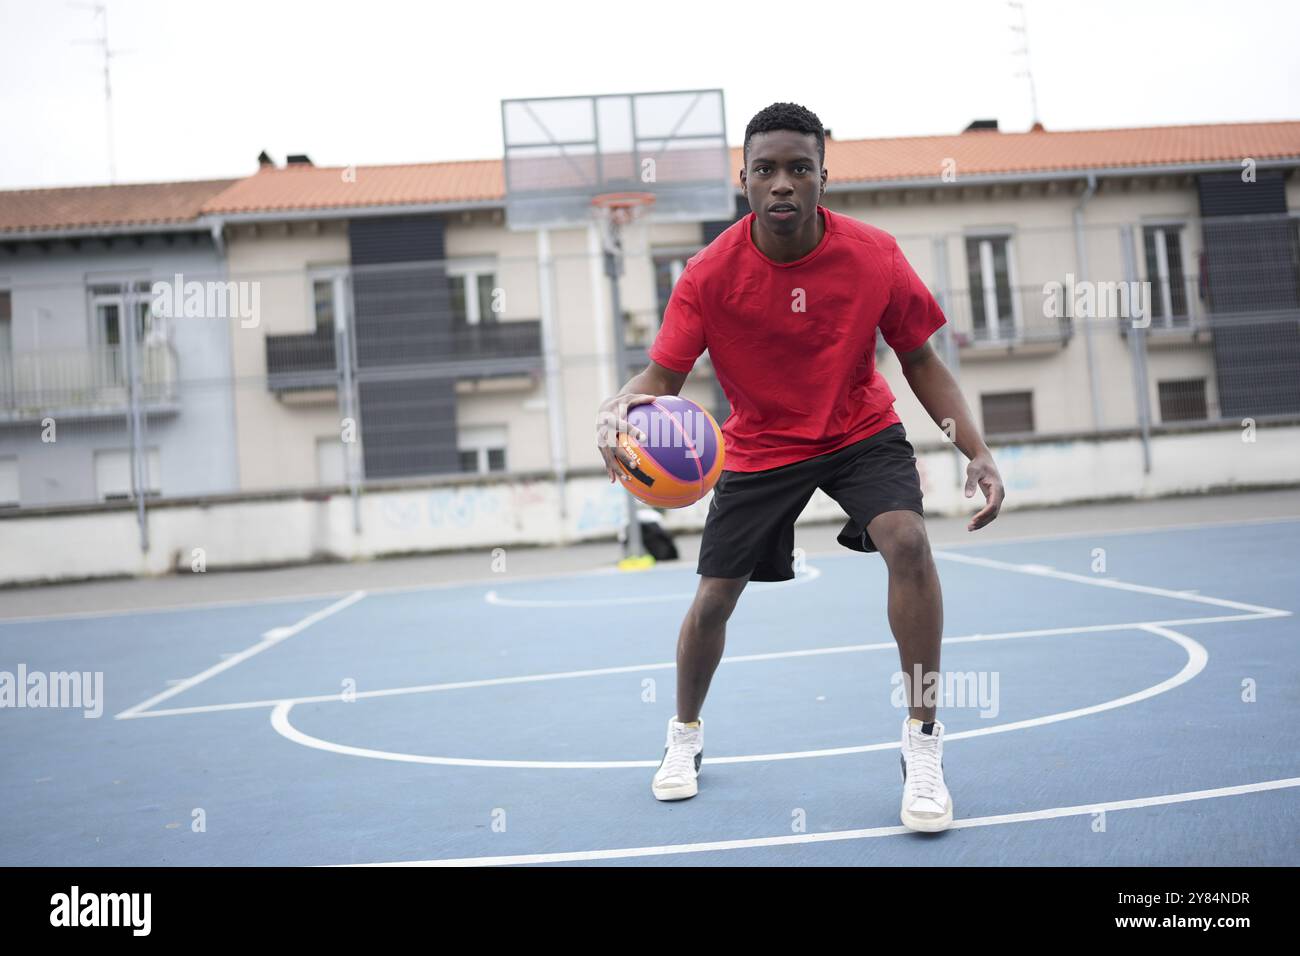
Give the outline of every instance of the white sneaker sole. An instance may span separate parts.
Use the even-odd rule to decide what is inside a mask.
[[[945,815],[939,817],[914,815],[909,813],[904,807],[900,812],[900,818],[903,825],[912,830],[922,832],[937,832],[947,829],[951,824],[953,817],[953,807],[950,799]]]
[[[952,822],[954,805],[950,795],[946,811],[942,816],[924,815],[913,814],[908,811],[905,802],[900,808],[900,819],[903,825],[912,830],[922,832],[937,832],[947,829]],[[906,775],[903,769],[900,755],[900,775],[902,782],[906,784]]]
[[[694,780],[686,784],[669,787],[658,787],[652,783],[652,792],[656,799],[663,801],[670,801],[686,799],[696,796],[698,792],[698,783]]]

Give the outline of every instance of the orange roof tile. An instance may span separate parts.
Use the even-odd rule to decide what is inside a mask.
[[[0,191],[0,234],[170,224],[196,220],[203,203],[236,181],[223,179],[200,181]]]
[[[200,215],[232,216],[297,211],[481,202],[495,204],[504,200],[503,162],[499,159],[354,168],[295,165],[283,168],[265,167],[246,179],[42,190],[0,191],[0,234],[103,226],[182,222]],[[827,165],[831,183],[881,183],[938,178],[947,159],[955,160],[957,176],[1008,176],[1118,168],[1238,163],[1242,158],[1300,160],[1300,121],[1013,133],[985,131],[939,136],[827,141]],[[741,149],[731,148],[732,169],[741,166]]]
[[[826,162],[832,182],[882,182],[939,177],[946,159],[954,159],[958,176],[1024,174],[1095,169],[1236,162],[1248,156],[1257,159],[1300,158],[1300,121],[1157,127],[1082,131],[1005,133],[986,131],[940,136],[828,141]],[[246,213],[373,206],[412,205],[504,200],[504,182],[501,159],[389,166],[356,167],[355,182],[346,181],[341,167],[265,168],[214,197],[204,207],[204,213],[235,215]],[[732,169],[742,164],[740,147],[731,148]]]
[[[238,181],[206,203],[203,208],[205,214],[268,212],[288,210],[427,204],[501,200],[505,194],[501,160],[466,161],[384,166],[330,167],[295,165],[282,168],[264,167],[253,175]]]
[[[828,142],[826,163],[831,181],[878,181],[938,177],[946,159],[955,160],[957,175],[1022,174],[1095,169],[1236,162],[1248,157],[1256,159],[1300,158],[1300,122],[1287,122],[1155,127],[1082,131],[1006,133],[983,130],[955,135]]]

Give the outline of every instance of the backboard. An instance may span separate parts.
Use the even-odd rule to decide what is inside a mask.
[[[735,190],[725,132],[725,117],[722,89],[502,100],[507,224],[512,230],[580,226],[591,222],[591,200],[598,195],[619,192],[650,192],[656,197],[649,219],[661,222],[732,219]]]

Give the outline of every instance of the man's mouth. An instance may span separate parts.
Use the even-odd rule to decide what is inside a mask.
[[[775,218],[782,219],[787,219],[793,216],[797,212],[797,208],[792,204],[783,202],[774,204],[768,208],[768,213]]]

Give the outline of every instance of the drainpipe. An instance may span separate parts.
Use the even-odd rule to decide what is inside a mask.
[[[537,233],[538,289],[544,362],[544,381],[552,468],[555,476],[561,523],[559,543],[566,542],[564,520],[567,516],[566,490],[567,472],[567,450],[565,426],[565,411],[558,320],[554,306],[554,263],[548,229],[539,229]]]
[[[1073,213],[1078,275],[1079,281],[1086,281],[1090,277],[1084,231],[1084,211],[1087,204],[1097,190],[1097,179],[1095,173],[1088,173],[1087,178],[1087,185]],[[1085,349],[1086,353],[1094,430],[1100,430],[1102,421],[1095,353],[1092,336],[1092,322],[1086,316],[1083,320]],[[1071,317],[1075,319],[1073,300],[1070,309]]]
[[[226,357],[229,364],[229,413],[230,441],[229,472],[227,476],[229,487],[232,491],[242,491],[242,486],[240,465],[239,425],[235,394],[236,382],[238,378],[235,361],[234,331],[227,322],[226,347]],[[217,261],[219,281],[227,281],[230,277],[226,243],[224,236],[225,221],[219,217],[211,221],[210,229]]]

